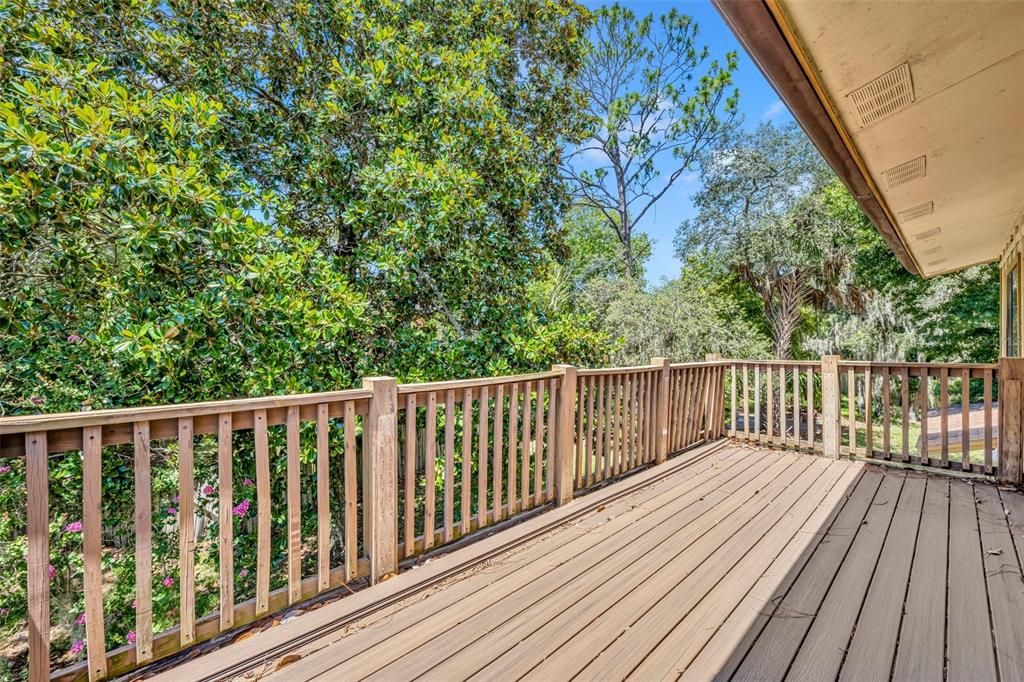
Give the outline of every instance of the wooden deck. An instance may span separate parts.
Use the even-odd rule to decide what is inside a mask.
[[[751,680],[943,680],[974,680],[1024,680],[1024,580],[1020,571],[1024,541],[1024,496],[985,483],[730,443],[655,467],[436,559],[385,582],[163,673],[165,679],[212,679],[248,672],[283,680],[340,679],[516,680],[722,679]],[[274,673],[285,653],[302,656]]]

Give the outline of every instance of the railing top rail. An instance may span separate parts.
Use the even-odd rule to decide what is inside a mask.
[[[955,363],[933,362],[860,361],[848,360],[842,360],[838,363],[841,367],[894,368],[958,369],[998,369],[998,363]]]
[[[706,361],[700,361],[676,363],[670,363],[670,369],[683,369],[693,367],[710,367],[727,366],[731,365],[733,361],[727,360],[710,360]]]
[[[820,360],[789,360],[767,359],[729,359],[720,361],[725,364],[732,365],[765,366],[765,365],[776,366],[787,366],[785,367],[798,366],[802,367],[809,366],[820,366]]]
[[[339,391],[250,398],[169,405],[106,409],[78,412],[13,416],[0,418],[0,435],[126,423],[137,421],[147,421],[266,409],[367,399],[372,396],[372,391],[365,389],[351,389]]]
[[[635,374],[639,373],[659,371],[662,367],[658,365],[643,365],[639,366],[617,367],[611,368],[577,369],[577,376],[595,376],[619,374]]]
[[[536,373],[495,377],[489,377],[432,382],[403,384],[398,384],[398,394],[402,395],[434,392],[439,391],[476,388],[484,386],[490,386],[525,382],[530,381],[538,381],[561,377],[563,372],[557,371],[548,371]]]

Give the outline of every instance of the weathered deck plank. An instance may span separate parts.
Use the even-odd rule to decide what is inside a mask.
[[[896,682],[941,679],[944,671],[944,646],[946,607],[946,593],[945,589],[947,570],[949,506],[949,480],[933,476],[928,478],[913,564],[910,574],[903,619],[892,679]]]
[[[969,482],[952,481],[950,487],[950,508],[947,630],[947,680],[951,682],[960,681],[997,680],[986,591],[974,488]]]
[[[905,481],[894,516],[858,619],[840,676],[840,681],[855,682],[887,681],[890,677],[910,571],[926,487],[926,477],[910,475]]]

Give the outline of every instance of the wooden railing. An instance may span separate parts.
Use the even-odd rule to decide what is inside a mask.
[[[739,439],[819,452],[831,456],[856,456],[994,476],[999,473],[998,450],[1000,420],[999,405],[999,364],[889,363],[844,361],[835,356],[825,356],[819,361],[730,361],[727,394],[729,404],[728,435]]]
[[[24,460],[27,491],[27,570],[30,680],[51,678],[50,574],[53,509],[50,503],[52,463],[62,457],[81,462],[82,551],[87,659],[53,673],[53,677],[99,679],[121,674],[361,578],[375,582],[397,571],[400,562],[521,512],[570,501],[574,494],[723,435],[725,361],[674,364],[657,357],[647,366],[590,370],[561,365],[539,374],[403,385],[390,378],[366,379],[361,389],[327,393],[0,419],[0,457]],[[107,650],[104,553],[111,549],[105,537],[103,464],[127,458],[134,476],[134,642]],[[195,503],[201,496],[215,513],[218,605],[215,613],[197,613]],[[154,539],[165,540],[169,516],[179,539],[174,565],[178,591],[176,627],[154,632]],[[235,516],[247,516],[254,509],[256,538],[255,569],[254,596],[238,601],[236,585]],[[173,503],[153,496],[154,466],[178,481]],[[216,452],[215,480],[196,480],[195,452]],[[302,509],[316,517],[316,538],[303,538]],[[288,538],[283,556],[274,556],[272,534]],[[254,495],[240,508],[238,491],[251,485]],[[255,471],[255,482],[238,480],[241,469]],[[274,484],[284,499],[272,496]]]

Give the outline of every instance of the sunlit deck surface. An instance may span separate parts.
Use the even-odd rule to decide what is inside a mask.
[[[1024,677],[1024,581],[1020,570],[1024,537],[1024,497],[983,482],[728,443],[703,449],[635,475],[374,586],[166,672],[166,679],[195,679],[247,671],[277,679],[589,680],[656,679],[943,680],[1009,680]],[[303,657],[275,672],[281,656],[290,650]]]

